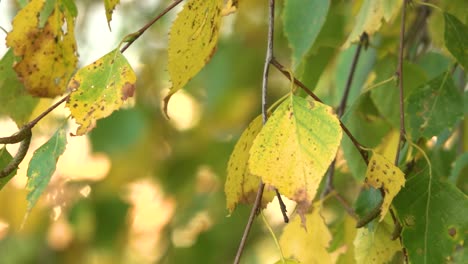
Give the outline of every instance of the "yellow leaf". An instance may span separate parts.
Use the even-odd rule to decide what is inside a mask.
[[[397,146],[398,144],[399,139],[400,135],[399,136],[399,131],[394,129],[389,132],[382,140],[380,144],[376,147],[375,152],[380,153],[387,159],[390,160],[394,159],[396,155],[396,150],[398,149],[394,146]]]
[[[400,8],[403,1],[397,0],[364,0],[362,4],[356,17],[356,21],[353,29],[348,38],[343,46],[343,49],[349,47],[352,42],[358,41],[362,33],[365,32],[369,35],[373,34],[379,30],[382,24],[382,20],[389,22],[397,13]]]
[[[342,132],[337,118],[329,106],[316,102],[292,95],[276,109],[255,140],[250,151],[249,167],[252,174],[260,176],[264,182],[276,187],[281,194],[298,203],[298,213],[305,211],[315,196],[321,180],[329,165],[335,156],[342,137]]]
[[[7,45],[13,48],[14,54],[22,59],[14,66],[16,72],[30,94],[41,97],[53,97],[63,94],[68,80],[75,69],[77,61],[76,43],[74,33],[74,18],[70,10],[63,5],[61,1],[56,1],[52,12],[43,28],[39,28],[39,14],[44,4],[44,0],[33,0],[24,8],[18,13],[13,21],[13,30],[7,35]]]
[[[250,156],[249,151],[254,140],[262,128],[262,116],[257,116],[244,131],[238,141],[231,155],[228,163],[226,183],[225,184],[225,189],[227,208],[230,214],[233,212],[238,203],[251,204],[254,202],[260,181],[259,177],[251,174],[248,169],[247,163]],[[273,199],[276,194],[270,190],[265,190],[262,201],[262,205],[263,207]]]
[[[172,82],[172,86],[169,92],[164,99],[164,111],[167,116],[167,105],[169,100],[172,95],[185,86],[187,82],[195,76],[206,64],[211,58],[215,51],[221,20],[221,10],[224,0],[189,0],[184,6],[183,10],[179,13],[170,30],[170,37],[168,47],[168,71]]]
[[[366,173],[366,183],[373,187],[377,189],[382,188],[385,194],[383,202],[381,207],[380,220],[381,222],[383,220],[391,204],[393,199],[404,185],[405,183],[405,177],[403,172],[391,162],[381,155],[373,151],[373,154],[368,166]]]
[[[399,239],[391,240],[393,225],[390,218],[388,217],[382,222],[375,222],[376,226],[364,227],[358,229],[354,242],[355,249],[354,250],[356,263],[361,264],[387,263],[391,261],[396,253],[402,249]]]
[[[80,126],[76,131],[76,135],[84,135],[95,127],[96,120],[102,118],[109,116],[112,112],[120,108],[127,99],[133,96],[135,88],[136,76],[133,70],[126,59],[117,48],[91,64],[79,70],[70,81],[68,85],[68,89],[73,91],[66,105],[70,110],[73,117]]]
[[[307,219],[305,224],[306,228],[302,225],[299,217],[295,217],[284,229],[279,241],[282,250],[285,257],[297,259],[302,263],[312,264],[313,263],[321,264],[332,263],[332,259],[328,251],[328,248],[332,237],[327,227],[319,213],[319,208],[314,208],[313,213],[305,215]]]
[[[105,9],[106,13],[106,17],[108,22],[109,29],[111,29],[110,22],[112,19],[112,15],[114,10],[117,4],[118,5],[120,1],[121,0],[104,0]]]

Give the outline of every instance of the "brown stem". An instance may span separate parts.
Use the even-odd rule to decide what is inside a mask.
[[[0,178],[2,178],[6,177],[12,173],[15,169],[17,169],[19,164],[21,163],[25,156],[29,148],[32,135],[30,129],[26,129],[25,135],[27,135],[25,137],[21,142],[19,149],[14,158],[10,161],[8,165],[0,171]]]
[[[140,29],[136,32],[133,35],[130,41],[126,42],[125,46],[120,50],[122,53],[131,45],[149,28],[157,21],[167,13],[183,1],[184,0],[176,0],[166,8],[154,18],[146,24]]]
[[[274,24],[275,0],[269,0],[269,8],[268,31],[268,40],[267,45],[266,58],[264,64],[264,68],[262,84],[262,114],[263,124],[267,123],[267,93],[268,77],[269,67],[273,57]],[[258,188],[254,204],[253,203],[248,221],[244,230],[242,238],[235,257],[234,264],[238,264],[243,253],[247,239],[251,229],[253,222],[258,211],[260,207],[264,189],[265,185],[261,180]],[[279,193],[277,192],[278,199],[280,199]],[[281,209],[284,215],[286,213]]]
[[[358,46],[354,55],[349,74],[347,80],[344,92],[339,106],[337,110],[337,116],[341,119],[345,111],[353,79],[356,69],[357,65],[360,55],[362,47],[368,43],[368,36],[365,31],[361,36]],[[325,189],[322,194],[323,197],[325,195],[334,189],[334,184],[333,184],[335,169],[336,159],[336,155],[335,158],[330,165],[327,171],[326,184]]]
[[[284,66],[280,63],[273,56],[271,63],[276,68],[286,77],[290,80],[294,82],[294,84],[298,86],[302,89],[310,96],[317,101],[323,103],[323,101],[319,98],[308,88],[300,81],[293,76],[290,76],[290,73],[286,70],[285,70]],[[368,153],[352,134],[344,124],[339,120],[341,128],[342,128],[345,133],[350,139],[356,148],[367,165],[368,162]]]
[[[404,105],[404,101],[403,78],[403,67],[404,45],[405,26],[406,18],[406,12],[407,0],[403,0],[403,4],[402,11],[401,20],[400,37],[399,46],[398,65],[397,70],[399,93],[400,117],[400,134],[395,159],[395,165],[398,166],[400,154],[400,150],[405,140],[405,136],[406,132],[405,128]]]

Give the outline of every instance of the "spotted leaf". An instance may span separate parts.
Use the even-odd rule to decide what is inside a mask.
[[[40,27],[40,15],[44,4],[44,0],[31,0],[16,16],[13,21],[13,30],[7,35],[7,45],[13,49],[14,55],[21,58],[14,66],[15,70],[26,89],[31,95],[41,97],[54,97],[65,92],[66,85],[77,64],[77,51],[74,33],[74,16],[76,13],[69,9],[69,5],[65,5],[60,1],[55,1],[53,6],[47,7],[52,9],[50,15],[45,22],[44,26]]]
[[[68,87],[72,92],[67,102],[66,106],[70,109],[72,116],[80,126],[76,131],[76,135],[84,135],[95,127],[97,120],[108,116],[114,111],[119,109],[129,97],[133,96],[135,88],[136,76],[132,68],[126,59],[118,49],[116,49],[89,65],[79,70],[69,82]]]
[[[383,156],[375,152],[374,151],[368,166],[365,179],[366,183],[375,188],[382,188],[385,194],[383,202],[381,207],[380,220],[381,222],[383,220],[391,204],[393,199],[398,193],[405,183],[405,179],[404,174],[401,170]]]
[[[188,81],[194,77],[207,63],[211,59],[216,47],[222,15],[223,0],[189,0],[184,6],[183,10],[179,13],[170,30],[170,37],[168,47],[168,71],[172,82],[172,86],[169,92],[164,99],[164,111],[167,115],[167,105],[171,96],[186,85]]]

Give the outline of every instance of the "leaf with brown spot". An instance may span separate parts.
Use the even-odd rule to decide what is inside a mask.
[[[405,183],[405,176],[403,172],[396,166],[391,162],[381,155],[375,152],[373,152],[371,159],[369,162],[366,174],[366,183],[373,187],[377,189],[381,188],[384,192],[384,199],[381,207],[380,220],[381,222],[383,220],[394,198],[398,193]]]
[[[301,208],[300,212],[305,213],[308,207],[315,196],[319,185],[329,165],[335,156],[342,137],[342,132],[336,115],[332,113],[331,107],[318,102],[311,105],[306,99],[291,94],[274,112],[254,141],[250,151],[249,167],[252,174],[260,176],[264,182],[277,188],[281,194],[299,203]]]
[[[66,85],[77,64],[76,40],[74,34],[74,28],[75,18],[73,12],[65,5],[60,1],[56,1],[52,11],[43,28],[39,28],[39,14],[43,7],[45,1],[37,0],[33,0],[24,8],[18,13],[13,21],[13,30],[7,35],[7,45],[13,49],[15,56],[22,58],[15,64],[14,68],[26,89],[31,95],[41,97],[54,97],[65,92]]]
[[[128,98],[133,96],[135,88],[136,76],[133,70],[127,60],[117,48],[91,64],[79,70],[70,81],[68,87],[72,92],[66,105],[70,110],[72,116],[80,126],[76,131],[76,135],[84,135],[95,127],[96,120],[109,116],[114,111],[119,109]]]

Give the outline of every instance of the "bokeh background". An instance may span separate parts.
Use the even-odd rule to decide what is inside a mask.
[[[16,176],[0,193],[0,263],[207,263],[231,263],[234,257],[251,207],[242,205],[230,216],[225,208],[224,184],[229,156],[242,131],[261,111],[260,93],[267,34],[267,1],[240,1],[241,7],[236,13],[224,18],[218,49],[212,60],[184,89],[173,96],[169,105],[170,121],[164,117],[161,110],[162,99],[170,85],[166,69],[168,30],[180,7],[172,11],[153,26],[124,53],[138,76],[135,100],[125,108],[98,122],[96,127],[88,136],[69,137],[66,152],[59,160],[56,171],[46,192],[30,213],[26,209],[26,169],[33,152],[49,138],[69,114],[64,107],[60,107],[41,121],[34,130],[32,145]],[[114,12],[110,32],[106,20],[103,1],[81,0],[76,2],[79,14],[76,22],[76,34],[81,67],[93,62],[116,47],[124,36],[139,29],[169,4],[169,0],[123,0]],[[341,45],[352,28],[352,21],[359,7],[359,1],[332,1],[333,8],[310,56],[311,64],[305,66],[303,80],[328,104],[337,107],[356,46],[340,51]],[[363,88],[376,79],[372,72],[376,59],[397,48],[398,27],[384,24],[384,41],[377,52],[372,45],[363,53],[357,69],[350,101],[354,100]],[[279,259],[279,254],[262,221],[256,221],[243,260],[247,263],[272,263]],[[340,151],[337,166],[336,187],[346,198],[355,199],[360,186],[350,175]],[[278,1],[275,46],[275,56],[288,67],[291,53],[281,28],[282,1]],[[290,83],[273,68],[270,77],[269,102],[273,102],[289,91]],[[2,0],[0,4],[0,26],[11,31],[11,22],[19,7],[14,0]],[[264,213],[278,235],[283,225],[279,209],[274,201]],[[324,214],[332,230],[334,221],[344,215],[342,208],[330,199]],[[8,116],[0,116],[0,136],[10,135],[19,129]],[[40,99],[31,117],[36,116],[52,104],[54,100]],[[7,48],[3,41],[0,45],[0,55],[6,54]],[[8,149],[13,155],[19,146],[9,144]],[[76,125],[69,119],[71,132]],[[7,36],[0,32],[0,40]],[[287,201],[290,208],[294,205]]]

